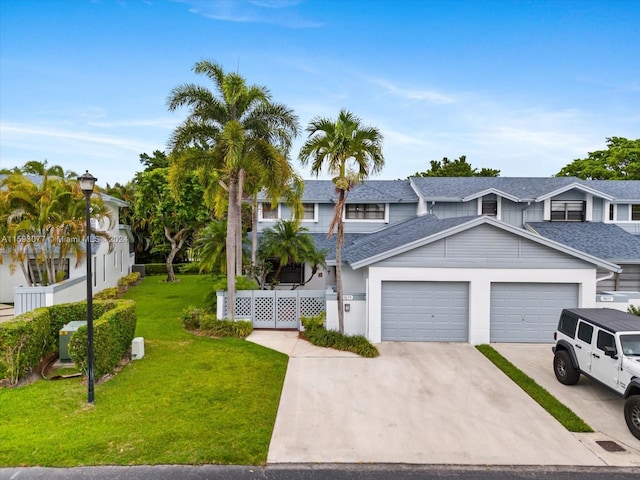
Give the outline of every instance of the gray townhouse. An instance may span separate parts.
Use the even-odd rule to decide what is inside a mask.
[[[596,306],[597,292],[627,292],[631,298],[639,298],[640,284],[640,181],[587,181],[576,178],[433,177],[402,180],[369,180],[355,187],[348,195],[343,217],[345,224],[345,244],[343,248],[343,270],[344,294],[350,310],[344,314],[346,332],[364,334],[372,341],[440,341],[480,343],[493,342],[550,342],[561,308]],[[307,180],[303,197],[304,217],[300,223],[312,234],[318,247],[328,250],[328,267],[302,288],[330,291],[335,284],[335,240],[325,238],[337,198],[331,181]],[[259,209],[259,231],[270,227],[279,219],[291,219],[291,210],[283,203],[274,208],[262,197]],[[308,265],[292,265],[279,288],[303,279]],[[330,329],[338,324],[334,304],[327,300],[327,324]]]

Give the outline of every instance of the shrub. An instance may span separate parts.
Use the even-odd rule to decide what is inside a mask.
[[[138,272],[133,272],[123,277],[121,277],[118,281],[118,286],[121,287],[128,288],[135,284],[139,279],[140,277],[140,273]]]
[[[105,300],[116,299],[118,296],[119,291],[118,287],[112,287],[110,288],[106,288],[95,294],[93,298],[97,300]]]
[[[10,322],[4,322],[0,324],[0,379],[8,379],[11,384],[15,384],[19,379],[23,378],[37,366],[42,358],[58,350],[59,340],[59,332],[62,327],[72,321],[87,320],[87,309],[86,302],[78,302],[40,308],[20,315]],[[118,307],[123,301],[116,300],[106,301],[93,301],[93,313],[94,319],[102,319],[105,313]],[[94,339],[98,336],[94,333]]]
[[[117,300],[109,302],[113,304],[109,310],[94,321],[94,375],[100,376],[113,372],[116,367],[129,348],[135,335],[136,323],[135,303],[131,300]],[[72,336],[69,342],[69,354],[76,366],[86,373],[88,368],[87,336],[88,332],[87,327],[83,325]]]
[[[184,328],[188,330],[196,330],[205,335],[217,337],[233,337],[244,338],[252,332],[253,329],[251,321],[233,321],[226,319],[218,320],[215,315],[194,307],[191,307],[182,312],[181,319]]]
[[[44,355],[50,336],[50,317],[47,308],[40,308],[19,316],[15,320],[0,324],[0,379],[7,379],[11,385],[15,384],[22,378],[32,371]]]
[[[379,355],[377,348],[370,343],[366,337],[359,335],[348,335],[332,330],[327,330],[324,326],[324,314],[318,315],[320,316],[300,318],[304,328],[303,336],[313,344],[317,346],[332,348],[339,350],[353,352],[360,356],[370,358],[375,357]]]
[[[208,336],[221,337],[230,337],[245,338],[253,331],[252,323],[249,321],[234,321],[227,319],[222,319],[218,320],[214,315],[209,314],[202,317],[200,323],[200,332]]]
[[[640,316],[640,307],[637,307],[633,305],[630,305],[627,312],[635,315]]]
[[[182,264],[177,265],[177,269],[178,273],[183,274],[193,275],[202,273],[199,266],[198,262],[192,262],[188,263]],[[165,272],[166,274],[166,267]]]
[[[194,307],[190,307],[183,311],[181,315],[181,319],[183,327],[187,330],[196,330],[200,328],[200,319],[203,313],[202,310]]]
[[[150,263],[145,265],[145,276],[162,275],[167,275],[166,263]]]

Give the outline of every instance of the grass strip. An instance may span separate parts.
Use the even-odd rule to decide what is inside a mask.
[[[477,349],[530,396],[570,432],[593,432],[593,429],[572,411],[558,400],[530,377],[516,367],[492,347],[485,344],[476,346]]]

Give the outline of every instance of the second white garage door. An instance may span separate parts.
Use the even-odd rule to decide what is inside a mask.
[[[564,308],[573,308],[578,307],[578,284],[502,283],[492,283],[491,288],[491,325],[490,342],[533,343],[552,343],[560,312]]]
[[[467,282],[409,282],[390,281],[382,283],[382,341],[441,341],[464,342],[468,341],[469,318],[469,288]]]

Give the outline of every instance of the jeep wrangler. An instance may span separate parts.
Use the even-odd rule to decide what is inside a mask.
[[[557,344],[553,347],[554,357],[553,363],[555,375],[559,382],[568,385],[576,384],[582,374],[609,388],[626,399],[624,413],[627,426],[634,436],[640,440],[640,317],[617,310],[604,308],[576,308],[562,310],[557,329],[554,335]]]

